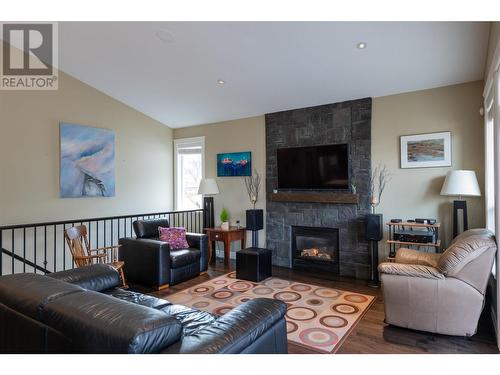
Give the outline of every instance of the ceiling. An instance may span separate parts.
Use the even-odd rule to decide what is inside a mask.
[[[489,22],[275,22],[270,23],[248,22],[65,22],[59,24],[59,65],[63,71],[169,126],[175,128],[248,117],[273,112],[366,97],[375,97],[483,79],[489,30]],[[368,46],[361,50],[355,46],[364,41]],[[216,82],[220,79],[225,80],[224,86]]]

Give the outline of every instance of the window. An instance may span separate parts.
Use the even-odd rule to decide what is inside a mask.
[[[493,112],[490,110],[485,112],[485,202],[486,224],[486,228],[494,232],[495,232],[495,188],[494,149],[494,133]]]
[[[485,187],[486,199],[486,221],[489,229],[494,228],[497,240],[500,238],[500,71],[500,40],[498,40],[487,76],[485,88],[483,93],[484,101],[485,129],[486,163],[485,167],[486,175]],[[497,251],[495,265],[493,269],[493,273],[496,280],[493,293],[496,300],[496,306],[493,304],[492,313],[494,320],[494,325],[497,332],[497,345],[500,349],[500,251]],[[490,213],[493,206],[494,218]]]
[[[174,164],[175,186],[175,206],[177,210],[189,210],[202,208],[202,196],[197,193],[200,182],[204,175],[204,137],[198,137],[194,138],[190,138],[174,140]]]
[[[500,76],[498,71],[495,71],[488,80],[485,90],[484,96],[485,122],[485,173],[486,177],[485,182],[485,199],[486,225],[488,229],[493,230],[498,238],[500,234],[500,205],[497,203],[500,202]],[[500,278],[497,277],[500,267],[500,256],[497,252],[497,257],[492,271],[493,275],[497,280],[497,297],[500,297]],[[500,315],[497,315],[498,322],[500,325]],[[497,338],[500,346],[500,337]]]

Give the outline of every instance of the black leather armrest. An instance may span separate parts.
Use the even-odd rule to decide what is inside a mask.
[[[155,309],[128,302],[93,291],[86,291],[81,293],[64,296],[49,303],[45,306],[41,314],[41,319],[44,323],[62,333],[72,341],[75,351],[83,353],[156,353],[179,340],[181,336],[182,326],[175,318]]]
[[[170,283],[170,247],[166,242],[150,239],[122,238],[118,241],[122,246],[119,251],[119,259],[125,262],[124,268],[125,276],[130,281],[145,285],[158,287]]]
[[[186,238],[189,245],[191,247],[199,249],[201,251],[200,268],[200,272],[205,272],[208,268],[208,235],[204,234],[192,233],[186,233]]]
[[[279,330],[275,333],[286,342],[286,326],[284,323],[284,316],[287,308],[285,303],[277,300],[262,298],[257,298],[238,306],[218,319],[212,324],[184,337],[183,340],[166,349],[163,353],[196,353],[200,354],[227,353],[241,353],[248,347],[255,343],[259,338],[273,329]],[[276,324],[282,322],[284,324]]]
[[[53,273],[46,275],[49,277],[80,286],[85,289],[99,292],[108,289],[119,286],[121,285],[118,272],[112,267],[106,264],[95,264],[87,266]]]

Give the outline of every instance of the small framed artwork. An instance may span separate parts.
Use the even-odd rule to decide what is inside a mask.
[[[251,152],[236,152],[234,153],[223,153],[217,154],[217,177],[230,177],[251,176],[252,167]]]
[[[447,167],[452,165],[451,157],[452,155],[451,146],[451,132],[447,132],[431,133],[425,134],[402,136],[400,137],[401,157],[401,168],[414,168],[437,167]]]

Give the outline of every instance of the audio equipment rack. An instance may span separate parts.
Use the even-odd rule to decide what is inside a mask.
[[[389,239],[386,241],[389,245],[389,261],[394,259],[397,248],[403,246],[407,247],[412,246],[419,248],[424,247],[428,249],[434,249],[435,252],[440,252],[441,242],[439,238],[439,233],[440,223],[436,222],[435,224],[428,224],[404,221],[399,223],[390,222],[386,223],[389,229]],[[412,230],[414,229],[420,229],[418,230],[426,229],[433,232],[435,235],[435,241],[430,243],[424,243],[410,242],[400,241],[394,240],[394,235],[395,231],[402,230]]]

